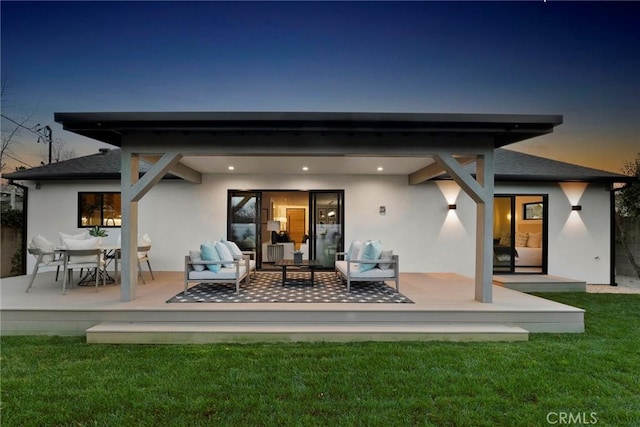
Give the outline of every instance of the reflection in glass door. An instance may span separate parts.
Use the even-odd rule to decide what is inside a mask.
[[[344,233],[343,215],[344,215],[344,191],[310,191],[310,209],[311,223],[310,243],[311,257],[321,262],[322,267],[333,268],[335,261],[335,253],[343,250],[343,241],[342,237]]]
[[[227,239],[236,243],[242,251],[258,251],[258,237],[261,230],[259,229],[260,221],[260,192],[234,191],[230,191],[228,203],[228,224]]]

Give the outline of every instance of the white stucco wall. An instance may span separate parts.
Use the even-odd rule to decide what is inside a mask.
[[[500,184],[496,186],[495,194],[548,194],[549,213],[548,232],[548,274],[583,281],[594,284],[609,284],[611,254],[610,249],[610,194],[606,189],[604,184],[568,183],[559,184]],[[582,211],[571,211],[572,204],[582,205]]]
[[[183,269],[183,259],[190,249],[197,249],[204,240],[226,237],[227,189],[297,190],[345,189],[345,246],[353,239],[380,239],[385,247],[400,255],[400,269],[404,272],[454,272],[470,277],[474,275],[475,243],[475,204],[462,192],[453,200],[449,200],[456,184],[431,182],[416,186],[408,186],[406,176],[317,176],[237,175],[204,175],[202,184],[196,185],[183,182],[163,182],[153,188],[139,203],[139,232],[151,234],[152,242],[151,261],[155,270],[177,271]],[[584,209],[579,213],[573,212],[564,190],[558,184],[525,186],[496,184],[496,194],[549,194],[549,273],[592,283],[609,283],[609,195],[602,186],[587,188],[580,201]],[[40,189],[31,188],[29,195],[28,237],[40,234],[57,243],[59,231],[73,234],[80,231],[77,227],[77,199],[79,191],[119,191],[119,182],[63,183],[42,183]],[[120,229],[111,229],[105,243],[116,242]],[[457,203],[457,209],[449,212],[447,203]],[[386,206],[386,216],[379,215],[379,206]],[[30,257],[27,270],[32,270],[34,260]]]

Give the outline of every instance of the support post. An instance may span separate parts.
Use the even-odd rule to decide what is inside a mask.
[[[454,158],[452,153],[441,151],[434,155],[434,159],[461,187],[476,203],[476,250],[475,273],[475,300],[486,303],[492,303],[493,269],[493,209],[494,187],[494,151],[492,147],[485,147],[476,157],[476,179]]]
[[[138,203],[134,189],[134,187],[139,178],[139,155],[123,147],[121,161],[121,188],[122,210],[121,245],[121,301],[126,302],[131,301],[136,298],[138,268],[137,257],[138,223]]]
[[[491,150],[478,157],[476,168],[477,180],[484,190],[483,202],[477,203],[476,230],[476,260],[475,283],[475,299],[481,302],[488,303],[492,303],[493,271],[493,233],[494,189],[494,152]]]

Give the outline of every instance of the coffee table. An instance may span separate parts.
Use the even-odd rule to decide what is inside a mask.
[[[306,284],[310,283],[314,287],[314,274],[316,267],[321,267],[322,263],[317,260],[304,260],[300,262],[296,263],[291,259],[284,259],[277,261],[274,265],[282,268],[282,272],[283,276],[282,282],[283,286],[290,284]],[[306,281],[287,281],[287,267],[296,267],[300,271],[310,271],[310,282]]]

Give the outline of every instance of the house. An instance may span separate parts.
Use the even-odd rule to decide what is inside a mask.
[[[613,184],[630,181],[628,176],[596,170],[512,151],[501,147],[534,137],[542,137],[562,122],[562,116],[455,114],[288,113],[57,113],[55,118],[67,130],[115,146],[97,154],[5,175],[29,189],[27,234],[56,238],[58,231],[71,233],[97,224],[107,228],[113,241],[122,233],[123,259],[122,301],[134,300],[136,287],[135,236],[143,232],[151,235],[153,264],[160,270],[182,270],[184,255],[207,239],[230,238],[261,252],[270,235],[266,222],[277,221],[282,230],[297,236],[309,236],[311,256],[322,260],[330,268],[333,251],[346,249],[353,239],[378,239],[401,255],[400,272],[451,272],[475,278],[476,300],[491,303],[491,283],[494,272],[550,274],[598,284],[614,283]]]

